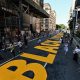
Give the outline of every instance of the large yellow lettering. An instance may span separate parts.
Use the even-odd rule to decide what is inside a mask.
[[[28,64],[26,63],[26,61],[23,60],[14,60],[0,67],[0,80],[46,80],[47,79],[47,74],[45,68],[41,64],[38,64],[38,63],[30,63],[30,64]],[[27,71],[32,71],[34,73],[34,76],[33,79],[23,75],[23,73],[27,72]],[[15,71],[10,70],[7,68],[14,67],[14,66],[18,68]],[[43,75],[43,74],[45,74]],[[27,65],[26,65],[27,64]]]
[[[56,55],[50,54],[49,53],[47,57],[46,57],[35,55],[27,53],[24,53],[20,56],[24,57],[36,60],[49,63],[52,64],[54,60]]]
[[[47,40],[43,42],[51,42],[56,43],[60,43],[60,41],[55,41],[51,40]]]
[[[41,45],[51,46],[55,47],[59,47],[60,46],[60,42],[58,41],[54,41],[48,40],[46,41],[41,43]]]
[[[49,52],[53,53],[57,53],[57,49],[60,47],[56,47],[46,46],[37,46],[34,48],[38,49]]]
[[[52,37],[51,39],[58,38],[59,38],[63,37],[63,33],[62,32]]]

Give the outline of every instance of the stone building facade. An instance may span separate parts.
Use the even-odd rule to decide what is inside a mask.
[[[53,11],[49,3],[45,3],[44,6],[44,10],[49,14],[49,18],[47,18],[41,19],[41,29],[45,31],[45,30],[52,31],[50,30],[55,30],[56,26],[56,13],[54,9]]]

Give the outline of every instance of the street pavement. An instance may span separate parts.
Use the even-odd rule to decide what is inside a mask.
[[[63,33],[60,33],[56,35],[51,37],[51,38],[46,37],[42,38],[41,37],[41,41],[42,42],[38,43],[38,39],[37,39],[33,41],[29,42],[28,47],[29,48],[23,48],[21,55],[20,55],[17,57],[6,63],[0,67],[0,80],[80,80],[80,65],[73,61],[73,52],[72,54],[74,47],[74,45],[70,46],[69,45],[69,50],[65,56],[64,52],[65,54],[64,49],[64,43],[60,43],[60,39],[63,35]]]
[[[73,53],[72,53],[74,49],[74,45],[72,43],[71,47],[70,45],[68,46],[69,50],[65,56],[64,45],[64,43],[62,43],[58,51],[57,55],[53,64],[50,64],[46,66],[46,67],[48,74],[48,79],[46,80],[80,80],[80,64],[78,64],[74,61],[73,60]]]

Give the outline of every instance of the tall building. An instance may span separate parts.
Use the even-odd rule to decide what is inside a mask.
[[[31,33],[34,33],[36,28],[37,28],[38,30],[40,26],[39,26],[40,24],[39,19],[42,17],[46,18],[44,17],[49,17],[48,13],[43,9],[43,0],[0,0],[0,36],[6,36],[4,35],[6,31],[7,32],[9,32],[7,33],[12,35],[13,33],[15,36],[15,31],[18,30],[24,30],[24,29],[29,31],[30,29]],[[36,20],[37,18],[37,22]],[[35,26],[36,24],[36,27]]]
[[[74,33],[77,27],[80,23],[80,0],[73,0],[72,2],[72,6],[70,12],[70,13],[69,26],[72,34],[74,35]],[[79,30],[79,29],[78,28],[78,30]]]
[[[53,30],[54,30],[56,26],[56,13],[54,9],[53,11],[49,3],[45,3],[44,6],[44,10],[49,14],[49,18],[47,18],[41,19],[41,29],[45,31],[46,30],[50,30],[48,31]]]
[[[40,33],[41,30],[40,21],[41,18],[39,16],[37,17],[32,17],[31,21],[32,19],[33,28],[35,32]],[[43,2],[45,1],[41,0],[33,0],[36,4],[42,8],[43,8]]]
[[[56,14],[55,10],[51,10],[50,19],[51,17],[51,26],[50,31],[51,29],[55,30],[56,28]]]
[[[7,37],[7,39],[15,40],[13,39],[17,36],[15,35],[19,35],[19,31],[25,30],[27,31],[31,31],[32,35],[33,34],[37,32],[35,31],[40,32],[40,18],[48,18],[49,16],[47,12],[43,9],[43,0],[0,0],[0,39],[2,39],[2,37]],[[5,41],[7,41],[6,39]]]

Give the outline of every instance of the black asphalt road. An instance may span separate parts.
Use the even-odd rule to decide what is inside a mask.
[[[53,63],[52,64],[44,62],[37,60],[32,59],[20,56],[19,56],[12,60],[12,61],[15,60],[20,60],[20,59],[24,60],[28,62],[28,64],[33,63],[38,63],[42,65],[44,68],[45,66],[45,69],[47,73],[47,79],[45,80],[80,80],[80,67],[79,69],[80,65],[74,62],[73,59],[73,52],[72,54],[74,47],[74,45],[70,46],[71,45],[68,46],[69,50],[65,56],[64,52],[65,54],[64,49],[64,43],[62,43],[57,51],[58,51]],[[48,56],[49,52],[37,49],[33,48],[36,46],[40,45],[41,44],[36,42],[38,42],[38,39],[34,40],[28,43],[28,48],[23,47],[23,48],[22,52],[32,54],[41,56],[46,57]],[[28,77],[32,79],[33,79],[34,75],[34,72],[33,74],[30,70],[29,72],[25,72],[23,75]],[[43,38],[41,38],[41,43],[48,39],[48,40],[51,38],[45,37]],[[15,67],[11,67],[7,69],[14,71],[15,69]],[[52,39],[57,41],[60,39],[54,38],[56,39]],[[11,55],[8,55],[11,56],[12,55],[13,57],[12,53]],[[3,66],[2,64],[1,68]],[[10,54],[9,52],[8,54]]]

